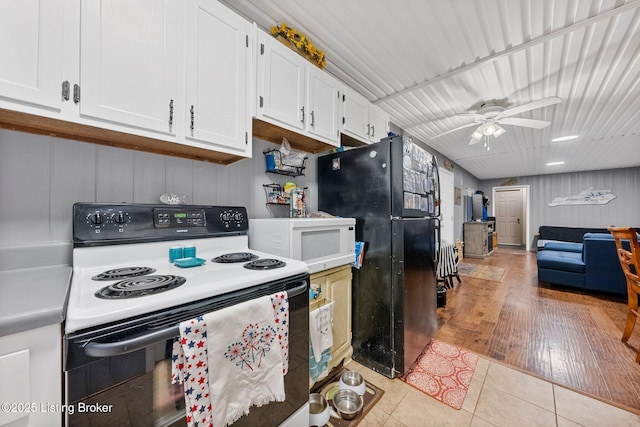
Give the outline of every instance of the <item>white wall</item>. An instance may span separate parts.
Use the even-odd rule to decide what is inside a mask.
[[[87,143],[5,130],[0,130],[0,249],[9,247],[71,241],[72,224],[71,219],[73,202],[86,202],[159,203],[159,198],[164,192],[187,196],[191,204],[247,206],[250,217],[269,217],[262,183],[293,181],[300,186],[309,186],[308,202],[312,210],[317,210],[316,171],[316,156],[310,156],[305,177],[292,178],[265,173],[264,150],[278,146],[261,140],[254,140],[253,158],[243,160],[227,166]]]
[[[640,167],[631,168],[533,176],[510,179],[511,185],[530,185],[530,208],[531,234],[535,234],[541,225],[601,228],[605,228],[611,225],[640,227]],[[595,190],[610,190],[616,195],[615,199],[605,205],[589,205],[547,206],[555,197],[573,196],[591,187]],[[481,181],[480,188],[487,195],[492,195],[492,187],[501,186],[507,180],[503,179]]]

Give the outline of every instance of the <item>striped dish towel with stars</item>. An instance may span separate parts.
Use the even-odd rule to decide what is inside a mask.
[[[284,400],[284,382],[282,377],[288,371],[288,351],[289,307],[287,293],[281,292],[260,299],[240,304],[183,322],[179,325],[180,336],[174,340],[172,359],[172,383],[184,383],[186,411],[186,419],[188,426],[228,425],[250,411],[249,407],[254,404],[260,406],[265,403]],[[247,377],[258,386],[234,390],[234,384]],[[209,366],[214,366],[219,369],[209,370]]]

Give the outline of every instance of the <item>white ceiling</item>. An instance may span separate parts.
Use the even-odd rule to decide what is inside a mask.
[[[392,122],[411,135],[425,142],[480,179],[512,177],[640,166],[640,0],[402,0],[222,0],[227,5],[265,29],[283,21],[307,36],[316,47],[326,52],[327,70],[391,114]],[[498,138],[491,137],[490,152],[480,144],[468,145],[474,126],[436,137],[442,133],[473,122],[473,118],[455,115],[476,111],[483,102],[492,101],[505,107],[517,106],[552,96],[561,97],[561,103],[513,116],[552,121],[550,126],[540,130],[504,125],[506,133]],[[550,142],[553,137],[578,134],[577,140],[558,143]],[[563,165],[545,166],[553,161],[565,161]]]

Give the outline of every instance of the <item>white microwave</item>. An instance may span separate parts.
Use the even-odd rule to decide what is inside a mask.
[[[355,260],[355,218],[269,218],[267,219],[249,219],[249,248],[255,250],[303,261],[307,263],[310,274],[343,265],[352,264]]]

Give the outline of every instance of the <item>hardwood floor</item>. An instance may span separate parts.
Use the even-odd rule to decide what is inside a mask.
[[[447,291],[447,306],[438,310],[438,328],[435,338],[464,348],[551,381],[640,414],[640,364],[635,363],[636,350],[640,344],[640,323],[635,329],[627,345],[620,341],[626,318],[626,304],[625,299],[604,295],[582,293],[538,283],[535,253],[500,247],[487,259],[463,259],[463,263],[498,266],[507,269],[500,283],[461,276],[462,284],[454,280],[455,288]]]

